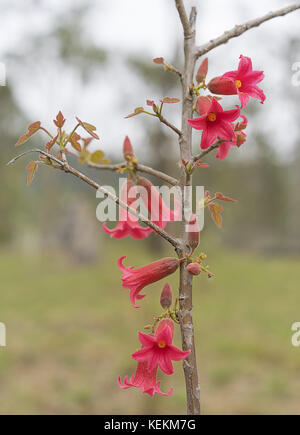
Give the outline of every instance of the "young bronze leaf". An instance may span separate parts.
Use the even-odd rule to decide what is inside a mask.
[[[82,138],[84,148],[87,148],[89,145],[93,140],[93,138],[91,137],[87,137],[89,138]]]
[[[52,147],[53,147],[56,142],[56,141],[58,138],[58,133],[54,138],[47,143],[45,147],[47,151],[50,151]]]
[[[27,186],[29,186],[30,185],[32,181],[34,176],[37,169],[38,163],[37,161],[31,161],[26,167],[27,172],[28,170],[27,182]]]
[[[157,57],[159,58],[154,58],[153,61],[154,63],[159,64],[164,64],[164,58],[162,57]]]
[[[81,126],[94,138],[97,139],[99,139],[99,136],[95,133],[96,129],[96,127],[86,122],[81,121],[77,116],[76,119]]]
[[[139,107],[135,109],[134,108],[134,112],[126,116],[125,119],[133,117],[139,114],[144,112],[144,108],[143,107]]]
[[[180,102],[180,99],[178,98],[174,98],[166,97],[160,100],[161,104],[162,103],[172,104]]]
[[[41,126],[41,122],[39,121],[29,124],[27,133],[20,137],[15,145],[15,146],[19,146],[23,144],[35,133],[39,130]]]
[[[60,110],[56,117],[56,120],[53,120],[54,124],[59,128],[62,128],[66,120],[65,119],[61,111]]]
[[[238,201],[227,196],[224,196],[221,192],[217,192],[215,196],[216,196],[216,199],[225,201],[234,203]]]
[[[79,140],[82,138],[75,132],[74,132],[69,140],[69,141],[71,144],[71,145],[76,151],[81,152],[81,146],[79,142]]]
[[[220,204],[216,203],[212,203],[208,205],[212,218],[216,225],[220,228],[222,227],[222,218],[221,213],[223,212],[223,208]]]
[[[205,163],[200,160],[198,160],[195,164],[195,166],[205,168],[209,168],[209,164],[207,163]]]

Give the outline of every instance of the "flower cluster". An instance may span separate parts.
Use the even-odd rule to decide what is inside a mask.
[[[169,319],[162,319],[158,325],[154,335],[146,334],[139,332],[139,338],[142,348],[132,354],[132,358],[137,361],[137,367],[135,375],[132,375],[129,380],[126,376],[122,385],[120,376],[118,380],[120,388],[125,389],[132,387],[140,388],[143,393],[147,393],[152,397],[155,393],[167,396],[172,395],[173,387],[167,394],[160,391],[160,383],[156,378],[158,368],[168,376],[174,373],[172,361],[181,361],[189,356],[190,351],[183,351],[173,345],[174,325],[173,321]]]
[[[220,76],[214,78],[206,85],[205,80],[208,67],[208,63],[206,58],[201,64],[196,77],[198,84],[194,90],[198,97],[195,106],[195,110],[201,116],[188,121],[191,127],[198,130],[202,130],[202,134],[200,146],[204,150],[209,148],[214,144],[218,145],[218,151],[216,157],[222,160],[226,158],[231,147],[233,146],[238,147],[246,141],[246,135],[243,131],[247,126],[247,118],[241,114],[241,110],[246,106],[249,101],[250,97],[259,99],[262,104],[265,100],[265,93],[256,85],[265,78],[263,71],[257,71],[252,69],[252,63],[251,58],[241,55],[239,64],[237,70],[227,72]],[[228,110],[224,110],[219,102],[220,97],[213,97],[212,95],[204,96],[199,95],[200,89],[208,89],[212,94],[225,95],[238,95],[240,102],[240,106],[237,105],[235,109]],[[238,118],[242,118],[243,121],[237,122]]]
[[[213,146],[218,149],[216,157],[222,160],[226,158],[231,147],[240,147],[246,140],[245,128],[248,122],[246,117],[241,112],[248,102],[250,97],[259,98],[262,103],[265,99],[264,92],[256,85],[264,78],[263,71],[253,71],[251,59],[241,55],[238,69],[213,78],[207,85],[205,81],[208,70],[208,59],[202,62],[196,75],[197,87],[191,86],[191,92],[197,95],[194,107],[199,117],[187,121],[192,128],[202,131],[200,148],[205,150]],[[158,368],[167,375],[174,374],[173,361],[180,361],[189,357],[190,350],[182,350],[173,345],[174,333],[174,324],[179,323],[179,314],[176,301],[172,309],[172,290],[167,282],[161,292],[160,303],[164,311],[160,316],[154,318],[154,323],[145,327],[150,333],[138,332],[141,348],[130,355],[137,363],[136,372],[129,379],[126,375],[123,381],[118,377],[118,384],[121,389],[137,388],[153,397],[155,393],[166,396],[172,395],[173,389],[166,393],[161,391],[160,383],[157,379]],[[193,255],[200,242],[200,233],[195,214],[191,214],[187,227],[187,245],[189,249],[184,258],[166,257],[138,268],[123,265],[126,256],[119,257],[118,266],[122,273],[121,278],[123,288],[129,290],[130,302],[134,308],[139,308],[136,302],[146,297],[146,293],[140,293],[148,286],[161,280],[176,272],[182,263],[190,275],[195,277],[204,271],[210,279],[213,275],[203,263],[206,258],[204,253]],[[181,203],[174,201],[175,206],[172,211],[164,202],[159,192],[150,181],[138,174],[138,162],[130,140],[126,136],[123,147],[123,152],[126,163],[118,172],[128,172],[128,179],[123,185],[121,192],[121,201],[137,212],[137,198],[142,200],[150,216],[150,221],[163,231],[167,224],[178,219],[181,214]],[[118,239],[129,236],[135,239],[143,239],[155,230],[140,226],[137,217],[128,210],[120,207],[119,221],[114,229],[110,229],[103,223],[103,230],[111,236]],[[203,206],[208,208],[214,221],[219,228],[222,224],[222,215],[223,208],[218,201],[236,202],[233,199],[218,192],[213,196],[206,190]],[[227,95],[238,95],[241,104],[230,110],[225,110],[220,103],[221,98],[210,95],[200,95],[200,89],[208,89],[212,94]],[[165,103],[171,104],[179,101],[175,98],[164,98],[159,106],[152,101],[147,101],[147,105],[152,107],[155,116],[163,122],[162,110]],[[200,161],[195,163],[182,160],[186,172],[191,173],[195,166],[208,167]],[[148,112],[138,107],[129,117]],[[162,57],[154,60],[158,64],[163,63]]]

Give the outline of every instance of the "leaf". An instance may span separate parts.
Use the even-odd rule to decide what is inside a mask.
[[[78,159],[79,163],[83,164],[88,163],[88,162],[90,159],[91,153],[85,149],[83,149],[80,153]]]
[[[109,163],[110,161],[110,160],[104,157],[104,152],[102,150],[98,150],[93,153],[92,153],[90,157],[90,161],[93,163]]]
[[[180,99],[178,98],[174,98],[166,97],[160,100],[161,104],[162,103],[172,104],[180,102]]]
[[[76,151],[81,152],[81,146],[79,142],[78,141],[82,138],[75,132],[74,132],[69,140],[69,141],[71,145]]]
[[[222,226],[222,218],[221,213],[223,212],[223,208],[220,204],[216,203],[210,203],[208,206],[213,220],[218,227],[221,228]]]
[[[58,133],[54,138],[47,143],[45,147],[47,151],[50,151],[51,149],[54,145],[55,144],[58,137]]]
[[[27,185],[28,187],[31,183],[34,177],[39,162],[35,161],[31,161],[26,167],[26,170],[29,172],[27,178]]]
[[[104,152],[100,150],[93,152],[90,158],[91,162],[96,163],[97,163],[101,162],[104,156]]]
[[[216,196],[216,199],[225,201],[235,203],[238,201],[236,200],[235,200],[227,196],[224,196],[221,192],[217,192],[215,196]]]
[[[96,129],[96,127],[91,124],[90,124],[86,122],[81,121],[77,116],[76,119],[81,126],[94,138],[97,139],[99,139],[99,136],[95,133]]]
[[[209,168],[209,164],[207,163],[205,163],[200,160],[198,160],[195,164],[195,166],[205,168]]]
[[[15,146],[19,146],[23,144],[35,133],[39,130],[41,126],[41,122],[39,121],[29,124],[27,133],[20,137],[15,145]]]
[[[87,148],[89,145],[93,140],[93,138],[91,137],[87,137],[89,138],[82,138],[84,148]]]
[[[139,107],[133,110],[135,111],[129,115],[126,116],[125,119],[130,118],[134,116],[138,115],[144,112],[144,108],[143,107]]]
[[[53,120],[54,124],[59,128],[62,128],[66,120],[65,119],[61,111],[60,110],[56,117],[56,120]]]
[[[162,57],[157,57],[159,58],[154,58],[153,61],[154,63],[159,64],[164,64],[164,58]]]

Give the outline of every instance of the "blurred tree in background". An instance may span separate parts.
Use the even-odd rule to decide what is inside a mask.
[[[28,237],[42,241],[49,248],[50,228],[56,227],[54,210],[63,210],[66,200],[72,200],[71,210],[79,210],[74,201],[90,208],[91,221],[89,226],[96,234],[88,239],[99,242],[100,226],[94,219],[95,196],[84,186],[61,173],[54,180],[45,169],[41,172],[38,184],[34,183],[30,190],[26,190],[20,181],[26,176],[22,165],[6,170],[4,163],[11,158],[16,137],[32,119],[28,120],[22,112],[17,95],[11,92],[12,87],[20,75],[20,70],[27,74],[37,63],[51,81],[51,69],[47,70],[47,65],[54,65],[56,69],[66,69],[80,80],[81,86],[88,87],[106,70],[112,69],[110,56],[104,48],[94,43],[87,35],[88,16],[92,3],[88,0],[79,6],[75,4],[73,8],[61,11],[46,8],[45,3],[31,3],[31,7],[51,15],[51,26],[44,31],[26,36],[26,42],[22,48],[5,53],[11,72],[11,81],[8,86],[0,88],[1,106],[0,128],[1,134],[0,158],[3,164],[0,176],[1,185],[0,202],[1,219],[0,226],[0,243],[14,243],[15,238],[25,237],[24,245],[28,246]],[[300,230],[299,226],[300,202],[298,191],[300,180],[300,143],[286,160],[280,159],[273,149],[268,137],[257,124],[255,132],[243,146],[251,148],[252,154],[243,154],[243,148],[236,157],[231,149],[232,158],[221,165],[218,161],[208,169],[199,169],[195,177],[197,184],[207,186],[213,193],[220,185],[225,193],[239,200],[235,207],[225,209],[226,233],[217,230],[207,217],[204,230],[207,236],[217,242],[225,243],[237,248],[273,253],[300,252]],[[136,88],[145,87],[145,96],[158,99],[167,96],[176,96],[177,77],[164,71],[161,67],[152,63],[148,55],[124,56],[122,60],[125,70],[140,84]],[[173,163],[178,157],[176,141],[168,131],[154,119],[142,121],[144,135],[143,148],[149,164],[175,176]],[[290,123],[299,126],[298,93],[284,82],[282,92],[294,108],[295,118]],[[288,42],[290,49],[281,60],[287,71],[299,50],[299,38]],[[101,173],[101,183],[116,185],[115,175]],[[149,238],[149,246],[155,249],[161,246],[161,240],[152,234]],[[166,61],[180,66],[179,50],[175,48],[172,58]],[[69,246],[63,236],[59,247],[67,251]],[[254,121],[256,114],[251,106],[247,116]],[[6,2],[5,14],[10,11],[10,4]],[[74,217],[74,228],[81,225]],[[168,113],[172,119],[172,107],[168,107]],[[124,137],[119,137],[120,148]],[[77,212],[66,212],[67,217]],[[216,158],[210,155],[208,161]],[[59,187],[63,183],[63,193]],[[99,177],[94,171],[92,176]],[[96,125],[100,131],[102,125]],[[43,194],[36,194],[39,189]]]

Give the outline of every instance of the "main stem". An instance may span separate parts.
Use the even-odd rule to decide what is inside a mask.
[[[198,379],[197,365],[194,338],[194,329],[192,312],[193,308],[192,299],[192,276],[188,272],[185,264],[181,264],[180,269],[179,296],[180,309],[179,314],[183,349],[191,351],[189,357],[183,361],[183,368],[185,377],[187,401],[187,413],[190,415],[196,415],[200,414],[200,387]],[[179,138],[181,158],[187,161],[192,161],[192,131],[187,121],[193,117],[193,99],[190,88],[193,82],[193,77],[196,59],[195,54],[195,31],[196,9],[192,8],[191,15],[187,25],[184,7],[182,1],[176,1],[177,8],[184,28],[184,69],[182,77],[182,136]],[[191,175],[187,175],[183,167],[179,184],[183,193],[184,210],[191,210],[190,198],[185,194],[186,186],[192,186],[192,179]],[[187,243],[186,220],[183,218],[181,232],[181,246],[178,253],[182,258],[187,251]]]

